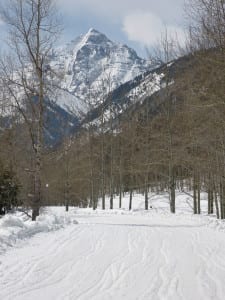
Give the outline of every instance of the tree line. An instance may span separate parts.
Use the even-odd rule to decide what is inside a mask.
[[[174,47],[166,34],[161,47],[164,59],[163,72],[164,76],[159,87],[159,91],[147,97],[137,109],[128,109],[123,119],[115,116],[113,102],[108,97],[107,118],[104,105],[101,105],[98,128],[90,122],[85,128],[74,136],[66,137],[61,146],[56,149],[47,149],[43,142],[43,129],[44,98],[50,91],[50,76],[45,69],[53,41],[49,44],[46,35],[42,42],[40,16],[45,22],[46,8],[51,12],[50,1],[27,1],[38,12],[28,19],[22,14],[26,21],[25,25],[16,22],[12,23],[22,36],[29,59],[32,63],[32,72],[36,75],[33,81],[26,77],[26,66],[19,50],[19,57],[25,67],[18,80],[13,80],[11,66],[3,59],[1,68],[2,100],[8,95],[12,98],[21,86],[26,93],[24,100],[30,107],[29,113],[25,112],[16,97],[16,113],[23,118],[23,125],[19,120],[1,135],[1,145],[5,145],[5,149],[11,149],[6,161],[10,162],[21,182],[20,197],[26,206],[32,206],[34,220],[37,216],[41,205],[59,204],[68,207],[74,205],[96,209],[100,201],[104,210],[106,195],[110,197],[110,208],[113,209],[115,195],[119,195],[119,204],[121,208],[124,193],[129,193],[129,209],[132,209],[133,192],[138,191],[144,193],[145,209],[150,209],[149,196],[151,192],[169,192],[170,212],[176,213],[176,190],[179,189],[193,196],[193,213],[201,214],[201,191],[208,192],[208,214],[215,212],[218,218],[225,219],[225,124],[224,120],[225,106],[225,44],[224,35],[225,23],[224,0],[190,0],[187,13],[190,22],[186,48],[187,54],[180,66],[171,70],[170,58]],[[109,77],[103,84],[108,86],[108,92],[111,93]],[[15,46],[20,50],[21,42],[16,40]],[[91,91],[86,102],[91,103]],[[7,157],[1,149],[1,157]],[[5,14],[5,20],[12,20]],[[23,5],[21,1],[15,1],[19,5]],[[1,107],[5,108],[4,100]],[[53,34],[49,26],[49,33]],[[45,9],[41,10],[43,4]],[[37,101],[33,101],[35,96]]]

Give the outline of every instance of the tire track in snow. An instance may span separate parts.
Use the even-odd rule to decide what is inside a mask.
[[[201,224],[194,218],[160,216],[156,218],[148,219],[141,216],[101,216],[102,224],[81,224],[57,233],[53,236],[48,234],[39,246],[40,253],[36,250],[15,267],[15,260],[1,266],[9,266],[0,279],[4,278],[5,286],[0,283],[0,299],[9,300],[26,300],[30,299],[59,300],[118,300],[122,299],[137,300],[194,300],[205,299],[222,300],[225,292],[223,281],[225,273],[225,250],[224,232],[219,233]],[[38,247],[36,238],[30,240],[30,249]],[[17,249],[11,253],[23,254],[22,249]],[[118,224],[123,219],[124,224]],[[190,286],[194,291],[188,290]],[[138,222],[143,225],[138,227]],[[205,286],[201,285],[206,281]],[[46,240],[46,245],[42,243]]]
[[[135,230],[132,230],[132,232],[128,232],[127,239],[127,248],[119,249],[116,254],[110,257],[110,262],[104,269],[101,275],[99,275],[97,284],[94,284],[83,293],[75,299],[100,299],[114,299],[113,292],[114,294],[116,289],[118,291],[123,290],[125,284],[127,288],[131,287],[133,283],[131,278],[129,282],[129,275],[134,273],[136,273],[131,271],[138,267],[143,270],[143,254],[143,250],[140,250],[140,255],[138,252],[139,247],[139,243],[143,239],[143,235],[137,235],[139,236],[138,240],[135,240],[136,235],[132,236]],[[115,238],[117,234],[115,227],[111,226],[111,228],[114,232]],[[145,231],[138,229],[140,233]],[[124,226],[121,230],[125,231]],[[133,263],[130,263],[132,259]],[[140,297],[136,298],[140,300]],[[99,295],[96,297],[95,295]]]
[[[108,290],[111,286],[113,278],[112,269],[114,267],[111,267],[115,264],[116,258],[116,257],[120,257],[120,252],[117,256],[113,255],[113,258],[111,255],[108,260],[112,261],[112,262],[106,265],[102,266],[102,271],[98,273],[98,278],[96,278],[86,290],[77,296],[77,299],[94,299],[95,295],[103,292]],[[106,242],[102,244],[102,255],[107,254],[107,248],[108,246]],[[117,232],[116,232],[114,227],[111,233],[109,234],[113,235],[111,234],[115,235],[112,238],[116,241],[117,236]],[[104,228],[100,230],[104,230]],[[97,255],[101,255],[101,253],[99,254]],[[68,298],[71,299],[73,298]]]
[[[132,287],[135,282],[136,285],[137,281],[141,271],[143,277],[148,266],[146,259],[147,257],[151,262],[152,258],[151,255],[144,254],[146,250],[146,244],[145,234],[147,230],[150,235],[152,230],[148,229],[141,230],[139,229],[134,229],[128,233],[127,245],[128,253],[124,258],[119,255],[119,260],[124,260],[124,269],[122,273],[116,278],[112,284],[111,289],[111,295],[110,299],[113,299],[113,291],[117,290],[124,290],[124,288],[128,290]],[[141,299],[140,295],[133,295],[134,299]],[[124,292],[120,292],[123,294],[117,293],[124,299],[125,295],[123,296]],[[142,245],[143,248],[139,246]],[[144,240],[144,246],[143,244]]]
[[[5,280],[10,282],[4,287],[8,289],[8,296],[3,300],[11,299],[17,299],[18,297],[22,297],[18,299],[23,299],[27,293],[44,288],[48,286],[56,284],[62,279],[63,275],[64,274],[60,272],[64,269],[64,266],[57,266],[57,268],[46,272],[50,267],[52,267],[51,261],[54,261],[54,258],[61,254],[63,248],[65,248],[76,239],[78,235],[82,234],[84,228],[76,226],[73,228],[68,228],[69,234],[66,236],[63,235],[63,231],[60,232],[60,237],[55,239],[53,234],[51,237],[55,243],[48,244],[46,249],[44,246],[44,253],[36,255],[29,256],[29,261],[25,266],[21,266],[22,262],[17,269],[16,273],[13,266],[13,270],[16,274],[20,274],[20,277],[15,281],[13,281],[13,278],[6,278]],[[59,271],[59,277],[54,278],[55,274]],[[48,282],[48,278],[52,278],[52,282]],[[13,286],[16,284],[17,286],[16,292]],[[46,266],[43,271],[43,265],[47,264]],[[50,258],[46,262],[46,257]],[[34,239],[38,238],[38,236],[35,236]],[[23,251],[23,248],[19,249],[19,250]],[[18,272],[18,268],[21,270]],[[9,277],[11,274],[9,272]],[[1,291],[0,294],[1,297]]]
[[[152,240],[154,240],[154,246],[153,246],[150,238],[150,242],[146,243],[146,248],[148,260],[147,261],[147,266],[144,258],[143,263],[146,267],[146,276],[149,276],[148,284],[146,285],[145,283],[145,287],[140,294],[138,299],[142,300],[153,299],[157,300],[157,293],[161,283],[161,278],[158,276],[159,262],[160,261],[159,252],[161,241],[158,237],[159,233],[157,229],[155,229],[151,231],[152,235]],[[147,230],[145,233],[145,237],[146,241],[149,241],[149,233]],[[144,251],[143,253],[143,257],[146,257],[146,255]],[[150,277],[149,270],[152,270],[151,275]],[[148,254],[151,253],[151,255]]]
[[[201,237],[199,232],[194,235],[195,237],[194,241],[195,249],[196,254],[202,262],[199,268],[198,277],[199,285],[202,296],[205,299],[215,300],[215,299],[219,300],[225,299],[221,288],[220,281],[211,274],[213,273],[215,276],[215,272],[212,272],[212,268],[217,269],[221,268],[215,261],[214,258],[216,258],[220,247],[217,243],[208,243],[208,239],[206,243]],[[222,269],[223,275],[225,270],[223,267]],[[217,233],[212,232],[213,235]]]
[[[94,260],[96,255],[100,252],[104,245],[104,234],[100,234],[100,235],[94,231],[94,229],[93,225],[84,225],[85,227],[88,226],[92,232],[91,239],[92,240],[91,251],[87,254],[82,255],[75,265],[74,264],[71,268],[71,272],[75,267],[78,264],[82,265],[77,269],[82,268],[84,268],[86,263],[87,265],[86,269],[88,269],[88,272],[83,277],[79,279],[79,277],[75,280],[77,280],[76,284],[79,286],[82,282],[86,282],[91,273],[92,273],[95,266],[90,264],[89,262]],[[80,298],[84,292],[76,293],[77,289],[78,288],[74,287],[73,288],[69,288],[67,292],[62,295],[63,299],[80,299]],[[61,300],[61,298],[58,299]]]
[[[21,262],[15,264],[14,260],[13,259],[13,263],[8,266],[9,272],[5,273],[6,275],[1,276],[1,281],[5,284],[5,288],[9,287],[11,291],[11,282],[14,276],[12,275],[16,275],[16,280],[14,280],[13,284],[17,284],[23,282],[25,282],[28,277],[29,279],[29,275],[34,271],[36,267],[40,262],[46,258],[46,251],[45,253],[40,255],[38,258],[34,255],[33,254],[30,258],[29,256],[29,261]],[[60,247],[57,242],[56,244],[53,244],[53,248],[50,248],[48,255],[52,255],[55,254],[55,251],[60,251]],[[18,249],[18,251],[22,250],[23,249]],[[19,274],[22,276],[18,277],[18,275]],[[36,237],[33,238],[36,239]]]
[[[158,275],[159,279],[157,295],[158,295],[158,299],[163,300],[163,299],[167,300],[171,299],[172,300],[177,299],[181,300],[183,298],[179,290],[179,279],[176,271],[176,267],[177,259],[173,254],[175,254],[171,249],[171,245],[173,242],[173,238],[171,230],[168,232],[166,234],[164,230],[158,230],[159,232],[159,237],[160,235],[162,239],[161,241],[160,250],[159,248],[160,259],[158,271]]]

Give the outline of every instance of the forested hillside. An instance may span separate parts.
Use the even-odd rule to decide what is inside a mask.
[[[27,21],[25,25],[9,11],[2,11],[2,16],[6,23],[13,26],[12,37],[20,36],[23,42],[15,39],[11,41],[17,48],[17,62],[13,66],[4,56],[1,60],[1,84],[2,88],[1,99],[2,119],[0,140],[1,144],[0,156],[2,165],[1,169],[3,180],[6,172],[10,182],[7,188],[11,196],[12,189],[17,200],[1,195],[1,211],[7,210],[16,204],[22,204],[25,208],[32,207],[34,220],[41,206],[57,204],[86,206],[95,208],[100,201],[104,210],[106,194],[110,196],[110,206],[112,210],[114,196],[119,195],[121,204],[124,192],[130,192],[130,210],[132,206],[132,196],[134,191],[142,191],[145,195],[145,210],[149,209],[148,197],[150,191],[168,192],[170,196],[170,209],[173,214],[176,209],[176,189],[183,190],[192,195],[194,213],[201,214],[201,205],[200,192],[208,192],[208,214],[216,212],[217,218],[225,218],[225,170],[224,166],[225,156],[224,148],[225,140],[224,131],[225,96],[224,84],[225,52],[224,30],[225,18],[223,1],[190,1],[189,17],[190,27],[184,57],[175,58],[174,53],[177,46],[165,34],[161,44],[161,66],[143,73],[133,80],[114,89],[110,72],[101,74],[101,81],[96,90],[92,85],[86,93],[85,105],[89,104],[89,109],[83,118],[78,130],[68,130],[68,126],[76,126],[74,119],[57,121],[57,109],[53,114],[51,123],[45,116],[46,105],[45,96],[54,95],[61,77],[51,76],[52,66],[45,71],[51,50],[50,35],[54,42],[58,32],[58,24],[49,21],[44,37],[43,44],[35,44],[29,28],[33,28],[37,41],[42,38],[42,28],[37,29],[35,22],[21,12],[21,18]],[[88,40],[92,47],[96,47],[97,40],[89,40],[91,35],[108,45],[113,43],[96,31],[92,30],[78,41]],[[48,133],[49,123],[61,141],[55,146],[49,146],[44,136]],[[14,99],[13,114],[9,123],[5,124],[5,114],[12,108],[9,104],[9,99]],[[44,25],[49,17],[42,12],[41,2],[37,8],[37,14]],[[19,69],[14,82],[10,75],[17,65]],[[21,54],[27,50],[28,58]],[[55,38],[50,34],[54,27]],[[154,61],[160,61],[159,57],[155,57]],[[57,21],[52,14],[52,20]]]

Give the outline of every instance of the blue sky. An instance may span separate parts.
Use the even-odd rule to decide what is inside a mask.
[[[166,26],[171,35],[176,35],[181,41],[184,40],[184,14],[183,10],[184,6],[184,0],[57,0],[59,9],[63,17],[65,30],[64,35],[64,40],[70,40],[83,33],[86,33],[90,27],[92,27],[107,35],[110,39],[124,43],[134,48],[141,57],[146,56],[145,46],[151,49],[156,44]]]
[[[63,43],[71,40],[82,34],[86,33],[91,27],[96,29],[105,34],[112,40],[124,43],[135,49],[140,56],[146,56],[145,45],[150,49],[156,44],[166,26],[171,34],[178,36],[181,41],[185,38],[183,30],[184,24],[184,11],[183,13],[184,0],[55,0],[62,18],[62,22],[64,27],[64,31],[60,42]],[[0,22],[1,37],[4,36],[4,27]]]

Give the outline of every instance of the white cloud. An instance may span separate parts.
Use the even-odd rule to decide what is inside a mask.
[[[86,32],[89,27],[93,27],[103,32],[110,38],[124,43],[128,43],[128,40],[133,41],[132,46],[138,51],[143,52],[143,45],[149,46],[156,42],[156,40],[160,38],[161,33],[165,31],[165,23],[170,34],[176,32],[180,40],[184,42],[184,34],[178,24],[184,24],[183,11],[183,5],[185,0],[175,0],[171,1],[167,0],[56,0],[64,21],[66,30],[65,33],[68,38],[74,38],[75,36]]]
[[[181,21],[182,17],[182,7],[185,0],[175,0],[171,1],[165,0],[118,0],[69,0],[57,0],[58,3],[61,10],[69,14],[73,14],[75,16],[85,11],[88,15],[91,13],[103,17],[110,17],[112,22],[115,19],[120,19],[122,18],[131,12],[136,11],[140,9],[144,11],[150,11],[155,14],[160,15],[163,19],[170,20],[177,20]]]
[[[184,44],[185,40],[185,34],[183,29],[179,27],[172,25],[168,25],[164,23],[161,18],[150,12],[138,11],[140,12],[135,12],[128,15],[124,18],[123,23],[123,30],[127,35],[129,40],[137,42],[145,46],[154,46],[159,41],[166,29],[167,30],[168,36],[176,40],[182,45]]]

